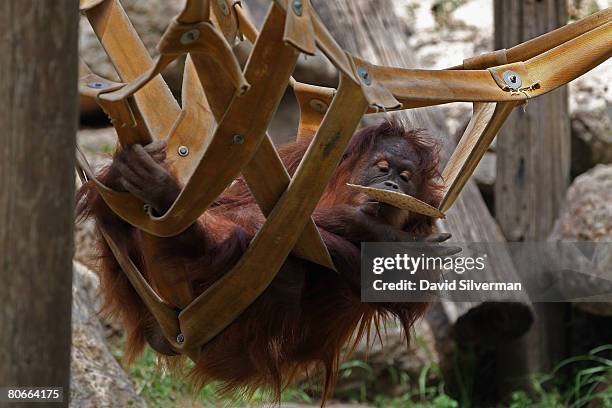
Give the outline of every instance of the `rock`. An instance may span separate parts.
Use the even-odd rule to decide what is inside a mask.
[[[612,2],[609,0],[569,0],[568,3],[568,13],[570,21],[577,20],[586,17],[595,12],[606,8],[612,6]]]
[[[612,165],[597,165],[594,169],[576,178],[567,191],[565,206],[557,222],[553,236],[565,240],[602,241],[612,241]]]
[[[402,0],[396,7],[409,21],[409,25],[413,28],[412,35],[407,39],[409,48],[413,49],[416,55],[416,66],[431,69],[441,69],[460,64],[466,58],[492,50],[493,20],[493,7],[492,0],[470,0],[462,2],[443,2],[435,0],[429,0],[416,2],[412,0]]]
[[[492,194],[495,182],[496,176],[496,168],[497,162],[495,153],[491,151],[486,151],[480,162],[477,166],[475,170],[473,175],[474,179],[477,183],[480,189]]]
[[[117,143],[117,138],[115,129],[112,127],[105,127],[103,128],[88,128],[80,129],[77,134],[77,141],[81,150],[94,170],[98,170],[110,162],[112,153],[115,151]]]
[[[459,2],[442,2],[438,0],[418,1],[405,0],[397,2],[396,11],[407,19],[413,30],[407,40],[410,46],[415,52],[415,66],[430,69],[441,69],[461,64],[464,59],[492,50],[493,22],[493,7],[492,0],[471,0]],[[448,130],[449,137],[460,138],[471,116],[472,108],[471,103],[452,103],[439,106]],[[496,176],[495,155],[492,151],[487,153],[475,171],[473,177],[483,191],[491,194]],[[444,139],[448,135],[439,135]]]
[[[146,407],[144,400],[138,395],[128,377],[109,350],[104,339],[103,328],[97,316],[99,305],[97,293],[98,283],[97,275],[78,262],[74,262],[73,277],[72,338],[71,385],[70,407],[78,408],[101,407]]]
[[[343,365],[336,388],[336,397],[341,397],[347,395],[354,395],[364,387],[370,392],[397,395],[407,392],[411,384],[400,381],[401,378],[406,376],[415,382],[427,366],[438,366],[440,362],[436,350],[435,339],[429,325],[426,320],[419,320],[412,330],[409,347],[407,343],[405,333],[393,322],[388,322],[386,331],[381,329],[382,344],[372,331],[370,339],[371,345],[368,349],[365,338],[360,342],[355,351]],[[429,379],[433,379],[433,371],[429,371]]]
[[[574,176],[580,174],[599,164],[612,164],[612,61],[608,61],[570,83],[569,102],[571,123],[572,153],[571,171]]]
[[[598,165],[588,172],[576,178],[567,192],[565,206],[548,240],[555,241],[579,241],[612,242],[612,165]],[[567,274],[561,282],[567,293],[571,290],[578,287],[588,290],[590,286],[594,287],[592,293],[599,293],[601,279],[581,274]],[[581,309],[595,314],[612,315],[612,303],[603,302],[575,303]],[[599,264],[599,268],[608,274],[602,278],[610,280],[610,272],[612,268],[612,257],[608,256],[600,258],[605,264]]]
[[[95,226],[94,222],[90,220],[75,223],[74,230],[74,234],[75,250],[74,259],[86,266],[95,270],[98,267],[96,247],[96,241]]]

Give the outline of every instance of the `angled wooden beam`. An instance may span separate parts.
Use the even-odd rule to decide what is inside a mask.
[[[444,183],[443,198],[439,208],[442,212],[446,212],[455,201],[466,183],[474,171],[495,136],[517,103],[513,102],[504,102],[502,103],[474,103],[473,115],[465,131],[442,173],[442,178]]]
[[[587,71],[609,57],[612,52],[612,23],[607,23],[548,51],[524,63],[516,63],[479,71],[432,71],[370,66],[369,75],[408,108],[457,101],[519,101],[548,92]],[[118,202],[110,203],[120,216],[148,232],[160,235],[173,235],[180,232],[195,219],[223,188],[223,184],[242,166],[237,164],[224,167],[224,176],[220,178],[209,172],[213,164],[201,164],[193,172],[199,176],[208,175],[207,179],[216,179],[215,187],[204,192],[188,185],[197,182],[192,179],[169,212],[160,218],[148,218],[140,212],[126,211],[127,206],[133,209],[139,206],[140,202],[125,203],[122,210]],[[256,137],[253,145],[249,140],[241,149],[231,145],[240,145],[244,135],[236,130],[222,129],[231,133],[222,142],[214,138],[205,155],[209,154],[214,165],[213,152],[223,155],[227,152],[237,152],[236,157],[248,158],[261,137]],[[505,69],[516,69],[520,66],[530,79],[524,78],[526,87],[510,93],[497,79]],[[350,58],[346,54],[338,55],[340,49],[335,42],[330,42],[326,47],[333,49],[329,54],[347,64],[350,71],[346,77],[356,80]],[[313,12],[313,22],[317,36],[322,35],[327,43],[331,36],[324,35],[325,31],[317,31],[316,16]],[[245,125],[247,120],[234,112],[234,124]],[[571,65],[563,64],[563,59],[568,55],[575,56],[570,60],[578,62]],[[197,206],[188,208],[186,204],[196,196]],[[245,99],[235,98],[236,105],[245,107],[246,112],[250,109],[241,103]],[[589,53],[583,56],[580,50],[589,44]],[[261,44],[261,35],[255,45]],[[276,7],[272,7],[277,13],[282,14]],[[268,102],[267,97],[258,101]],[[229,138],[239,143],[228,142]],[[226,122],[226,128],[232,127]],[[281,15],[276,20],[283,20]]]
[[[237,176],[254,155],[265,136],[266,129],[281,99],[299,55],[294,48],[283,43],[284,13],[276,7],[272,7],[245,69],[245,76],[248,82],[252,84],[251,88],[245,95],[233,97],[233,101],[225,113],[216,130],[211,142],[186,185],[171,208],[162,217],[151,217],[142,211],[142,202],[134,197],[118,200],[107,196],[103,196],[107,203],[118,215],[138,228],[158,236],[173,236],[183,231],[197,219],[202,213]]]
[[[131,260],[128,254],[120,249],[119,245],[116,244],[118,237],[114,237],[112,231],[107,231],[103,225],[99,225],[102,236],[108,245],[134,289],[145,304],[147,308],[159,323],[165,336],[171,343],[176,345],[176,338],[180,331],[179,329],[178,312],[163,300],[153,289],[145,279],[142,274]],[[80,171],[80,173],[83,182],[96,178],[87,160],[77,147],[76,154],[77,167]]]
[[[193,82],[193,64],[188,58],[185,67],[185,76],[188,89],[184,93],[184,109],[177,115],[180,108],[161,76],[157,74],[141,92],[124,100],[112,101],[101,97],[104,93],[124,88],[124,84],[116,84],[91,74],[82,80],[82,92],[94,93],[98,102],[112,119],[121,145],[125,146],[134,143],[148,144],[152,138],[159,139],[172,135],[168,143],[168,158],[173,164],[173,172],[181,182],[185,182],[193,168],[188,165],[193,162],[186,160],[178,154],[178,148],[188,137],[191,141],[192,155],[197,155],[206,142],[206,131],[212,128],[210,111],[205,97],[198,82]],[[153,66],[152,60],[121,6],[117,0],[103,0],[89,6],[85,12],[95,32],[121,77],[128,81],[133,81]],[[110,235],[104,234],[105,239],[132,284],[161,326],[167,339],[173,343],[176,338],[175,328],[178,324],[175,313],[173,326],[169,326],[171,319],[166,310],[169,306],[161,306],[154,303],[161,301],[158,296],[149,286],[126,253],[122,254]],[[106,188],[90,175],[103,196],[110,197],[119,202],[125,200],[130,194],[115,192]],[[183,18],[189,19],[206,12],[195,6],[182,13]],[[173,287],[178,294],[191,294],[189,282],[183,282]],[[165,277],[165,271],[159,271],[153,266],[150,272],[158,281]],[[194,296],[183,296],[183,302],[189,303]],[[88,88],[92,84],[105,84],[100,88]],[[138,206],[131,211],[142,211],[144,207]],[[146,241],[147,237],[144,233],[142,238]]]
[[[123,82],[131,82],[144,72],[152,67],[153,63],[149,54],[132,25],[118,0],[104,0],[85,10],[84,12],[96,34]],[[180,110],[179,106],[162,77],[159,75],[152,80],[142,92],[135,96],[136,102],[155,140],[166,137],[172,128]]]
[[[242,174],[263,214],[267,217],[278,199],[288,186],[290,182],[290,177],[281,160],[268,134],[266,132],[257,151],[251,160],[242,170]],[[234,91],[230,84],[219,77],[213,64],[207,59],[194,58],[197,73],[207,93],[213,112],[219,122],[234,96]],[[293,251],[295,255],[334,270],[335,266],[313,220],[309,220]],[[254,27],[250,26],[249,35],[256,41],[258,34]],[[234,7],[237,13],[244,12],[238,3]]]
[[[499,65],[523,61],[525,61],[573,39],[598,27],[612,20],[612,7],[600,11],[573,23],[564,26],[529,40],[508,49],[504,49],[485,53],[480,55],[465,59],[462,64],[449,68],[457,70],[464,69],[474,70],[475,69],[483,69]]]
[[[309,148],[299,166],[288,188],[283,194],[244,254],[235,266],[179,314],[181,329],[185,339],[182,349],[192,349],[206,343],[220,332],[247,308],[265,289],[276,275],[301,233],[342,156],[346,146],[367,108],[367,102],[360,87],[351,81],[343,78],[333,102]],[[292,222],[286,223],[289,218]]]
[[[197,75],[191,56],[187,56],[184,69],[182,91],[182,110],[168,136],[167,157],[172,166],[173,172],[182,184],[186,183],[193,172],[198,162],[197,158],[201,157],[211,141],[214,130],[216,126],[216,122],[208,101]]]

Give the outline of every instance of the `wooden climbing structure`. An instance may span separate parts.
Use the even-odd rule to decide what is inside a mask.
[[[184,10],[172,20],[158,45],[160,56],[153,62],[135,31],[118,0],[80,0],[80,11],[86,16],[122,80],[120,84],[89,73],[80,80],[80,93],[95,98],[112,120],[121,146],[166,139],[174,173],[185,186],[171,208],[162,216],[153,215],[144,202],[128,193],[113,191],[99,182],[77,148],[78,170],[84,179],[94,180],[104,200],[117,215],[142,231],[159,236],[175,236],[190,226],[241,173],[267,219],[238,263],[213,285],[180,311],[169,305],[155,292],[132,262],[102,229],[103,235],[135,289],[161,327],[165,337],[177,351],[194,358],[198,350],[240,315],[268,286],[290,253],[334,270],[333,262],[311,216],[351,137],[364,114],[460,102],[473,102],[473,117],[443,172],[444,196],[439,208],[432,208],[414,198],[365,191],[375,199],[440,218],[451,207],[505,120],[514,108],[570,82],[612,56],[612,7],[512,48],[465,59],[462,64],[445,70],[406,69],[373,65],[343,50],[329,33],[308,0],[273,0],[259,33],[237,0],[187,0]],[[299,138],[315,135],[295,175],[291,179],[266,131],[288,85],[294,91],[300,106]],[[340,80],[337,90],[296,82],[291,76],[300,53],[312,55],[319,49],[339,71]],[[181,105],[175,100],[160,73],[169,63],[186,54]],[[243,38],[254,45],[245,68],[241,68],[230,46]]]

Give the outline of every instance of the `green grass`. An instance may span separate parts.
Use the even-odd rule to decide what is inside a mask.
[[[250,398],[238,393],[231,397],[219,398],[216,384],[209,384],[197,393],[193,392],[188,383],[167,372],[158,366],[155,354],[148,346],[142,356],[127,370],[134,383],[136,390],[145,400],[149,407],[169,408],[176,407],[198,407],[215,408],[225,406],[237,407],[269,403],[270,397],[263,391],[259,390]],[[313,400],[303,391],[297,388],[288,388],[282,393],[281,400],[285,402],[296,402],[309,403]]]
[[[511,408],[527,407],[540,408],[580,408],[585,407],[591,403],[598,407],[612,408],[612,361],[610,357],[612,350],[612,344],[597,347],[587,354],[566,359],[559,364],[550,374],[533,376],[532,381],[533,391],[530,395],[524,391],[518,391],[513,394]]]
[[[348,361],[341,365],[339,378],[349,378],[356,369],[362,371],[362,377],[366,379],[359,390],[352,396],[347,397],[351,402],[369,404],[383,408],[455,408],[460,406],[458,401],[447,394],[440,367],[435,363],[433,354],[424,340],[416,335],[414,342],[417,346],[427,357],[428,361],[421,370],[417,378],[411,378],[408,373],[394,366],[389,366],[385,371],[395,389],[405,390],[399,395],[394,396],[384,395],[369,395],[367,382],[376,381],[374,370],[367,362],[356,360]]]
[[[564,360],[549,374],[532,376],[532,388],[529,392],[518,390],[512,394],[510,402],[501,406],[512,408],[583,408],[593,401],[596,407],[612,408],[612,360],[609,356],[612,352],[612,345],[605,345],[592,350],[589,354],[574,357]],[[351,360],[342,364],[339,374],[341,378],[349,378],[358,370],[361,377],[366,379],[361,387],[344,397],[351,402],[369,404],[379,407],[390,408],[446,408],[469,407],[471,402],[462,395],[461,402],[448,394],[438,366],[431,362],[425,365],[417,378],[410,378],[407,373],[395,367],[388,367],[388,374],[394,384],[404,391],[399,396],[379,395],[370,395],[368,384],[376,381],[372,367],[362,360]],[[270,404],[269,395],[261,391],[256,392],[250,399],[238,393],[230,398],[219,398],[215,384],[208,385],[198,392],[194,394],[187,383],[158,368],[154,352],[149,347],[128,371],[138,392],[147,402],[150,407],[239,407],[249,405]],[[321,386],[314,383],[305,383],[298,387],[290,387],[282,393],[282,402],[318,403],[311,398],[310,394],[316,395]]]

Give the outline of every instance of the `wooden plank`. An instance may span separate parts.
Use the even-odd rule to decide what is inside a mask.
[[[266,132],[257,151],[249,163],[242,169],[242,173],[255,199],[265,216],[268,216],[274,205],[289,185],[290,177],[276,151],[268,134]],[[208,96],[212,110],[217,120],[221,120],[229,105],[234,95],[234,89],[229,81],[218,76],[214,65],[208,59],[194,58],[194,63],[196,67],[196,72]],[[331,269],[335,269],[331,258],[314,222],[310,220],[304,230],[303,235],[298,241],[293,252],[297,256],[327,267]],[[236,4],[237,13],[240,13],[241,7]],[[256,30],[251,32],[257,38]]]
[[[185,108],[178,117],[179,106],[161,76],[157,75],[142,89],[127,100],[115,102],[98,99],[99,103],[110,113],[131,113],[136,125],[113,122],[122,145],[134,143],[148,143],[151,138],[149,131],[157,132],[152,135],[154,139],[159,139],[171,134],[168,147],[168,158],[173,164],[173,172],[183,183],[193,169],[189,166],[190,162],[177,154],[177,147],[189,139],[192,155],[196,155],[203,150],[206,142],[206,132],[211,126],[206,100],[199,84],[194,82],[192,73],[193,63],[187,59],[185,81],[188,91],[184,93],[184,102]],[[86,12],[86,14],[99,39],[122,78],[126,81],[133,81],[153,66],[152,60],[131,24],[120,3],[115,0],[108,0]],[[176,314],[168,314],[168,308],[148,285],[127,254],[120,253],[112,239],[105,233],[105,238],[132,284],[160,324],[167,339],[171,342],[175,342],[178,323]],[[100,192],[103,196],[113,197],[118,204],[131,195],[127,194],[117,193],[102,187],[96,180]],[[164,278],[168,271],[157,270],[154,263],[150,272],[156,281]],[[189,293],[190,284],[185,282],[176,288],[177,293]],[[197,14],[202,13],[197,7],[190,10]],[[143,211],[140,204],[131,211]],[[130,112],[128,108],[128,101],[134,103]],[[144,233],[142,238],[145,242],[150,238]]]
[[[327,110],[337,89],[302,83],[297,81],[292,77],[289,82],[290,85],[293,89],[299,105],[300,111],[300,122],[298,128],[297,141],[306,137],[314,136]],[[243,8],[237,3],[235,7],[239,28],[247,40],[253,44],[256,40],[258,35],[258,31]],[[370,108],[371,112],[376,112],[375,109]]]
[[[214,25],[220,29],[229,44],[233,44],[238,34],[238,23],[236,14],[232,10],[240,7],[240,2],[233,0],[216,0],[211,2],[212,18]]]
[[[429,106],[442,103],[462,101],[487,102],[521,101],[548,93],[566,84],[604,62],[612,56],[612,21],[582,35],[525,62],[525,69],[533,80],[538,81],[538,86],[525,92],[517,93],[503,91],[497,84],[487,70],[459,71],[450,70],[436,71],[420,70],[386,67],[376,67],[371,70],[370,75],[383,83],[406,108]],[[504,66],[500,66],[495,69],[500,72],[504,70]]]
[[[216,126],[216,122],[208,101],[198,77],[193,61],[188,54],[185,64],[182,91],[182,111],[168,137],[167,158],[168,162],[172,164],[173,172],[183,185],[188,181],[198,163],[197,158],[201,157],[211,141]],[[177,153],[180,146],[188,147],[188,156],[182,156]]]
[[[299,105],[300,115],[300,120],[298,130],[297,141],[314,136],[321,123],[335,92],[335,89],[329,88],[317,87],[307,84],[296,82],[293,87],[295,95]]]
[[[612,20],[612,6],[575,22],[545,33],[539,36],[507,49],[502,49],[505,57],[506,61],[502,63],[498,63],[499,58],[494,55],[497,51],[487,53],[471,58],[466,59],[462,65],[455,66],[447,69],[461,70],[462,69],[481,69],[503,64],[525,61],[545,52],[594,29]]]
[[[311,17],[311,7],[310,0],[303,0],[299,3],[296,3],[287,9],[286,16],[285,32],[283,39],[286,43],[290,44],[303,53],[310,55],[315,55],[316,50],[315,35]]]
[[[262,293],[272,280],[295,244],[340,160],[345,148],[367,107],[367,103],[359,86],[348,80],[341,80],[339,90],[321,126],[296,172],[287,190],[283,194],[270,214],[267,220],[235,267],[201,295],[179,315],[181,329],[185,337],[184,349],[191,349],[205,343],[214,337],[237,317]]]
[[[445,186],[443,190],[443,198],[439,208],[442,212],[446,212],[455,201],[466,183],[471,176],[499,130],[516,105],[516,103],[475,103],[473,115],[463,135],[442,173]]]
[[[165,337],[171,344],[176,345],[176,339],[179,332],[179,324],[177,311],[163,300],[152,288],[132,261],[127,253],[122,252],[116,243],[116,240],[101,226],[101,233],[119,264],[137,293],[149,311],[159,324]]]
[[[264,215],[268,217],[281,196],[290,184],[291,179],[267,133],[255,156],[243,170],[243,175]],[[311,217],[307,223],[293,250],[294,255],[306,259],[333,270],[336,269],[325,244],[314,222]]]
[[[508,62],[525,61],[543,53],[543,52],[551,49],[569,41],[603,25],[612,20],[612,6],[571,24],[563,26],[552,31],[549,31],[541,35],[512,47],[507,50]],[[560,12],[566,7],[563,5],[559,5],[557,10]]]
[[[154,65],[151,58],[118,0],[107,0],[86,11],[85,14],[123,82],[131,82]],[[166,137],[173,127],[180,110],[179,106],[162,77],[159,75],[140,91],[134,97],[143,117],[148,125],[155,140]]]
[[[142,118],[138,109],[135,105],[132,99],[113,101],[102,100],[99,96],[106,92],[110,92],[121,89],[127,84],[114,82],[101,77],[91,72],[88,66],[82,63],[80,67],[81,75],[79,79],[79,91],[80,95],[90,98],[96,102],[103,110],[107,114],[115,128],[120,146],[126,146],[135,143],[147,144],[151,142],[151,136],[148,128]]]
[[[517,109],[511,116],[497,139],[497,175],[495,185],[495,217],[508,241],[544,241],[550,232],[561,207],[569,180],[570,156],[570,128],[567,107],[567,89],[563,88],[547,96],[531,101],[525,110]],[[565,304],[535,304],[536,323],[523,339],[506,345],[501,351],[499,364],[506,377],[505,387],[508,394],[513,386],[529,384],[516,384],[517,378],[527,378],[527,373],[548,371],[559,361],[564,358],[564,345],[566,322],[564,316]],[[522,0],[513,4],[495,0],[495,45],[508,47],[527,40],[564,24],[567,20],[566,3],[562,0]],[[551,63],[570,68],[578,72],[593,61],[601,45],[596,33],[607,30],[607,53],[612,52],[612,26],[608,23],[530,60],[527,65],[541,59],[546,61],[545,67]],[[531,75],[545,79],[535,67],[529,69]],[[513,259],[517,269],[525,259]],[[560,81],[568,81],[569,77],[555,77]]]
[[[201,214],[236,177],[246,164],[251,160],[265,136],[267,126],[281,99],[298,56],[293,48],[282,43],[284,23],[283,12],[276,7],[271,7],[269,16],[255,46],[246,68],[245,76],[252,85],[251,89],[243,96],[235,96],[232,103],[217,127],[212,141],[190,179],[172,207],[163,217],[151,218],[142,212],[140,201],[134,198],[119,203],[111,197],[107,202],[119,216],[141,229],[159,236],[172,236],[181,232],[196,220]],[[253,106],[260,107],[256,111]]]

